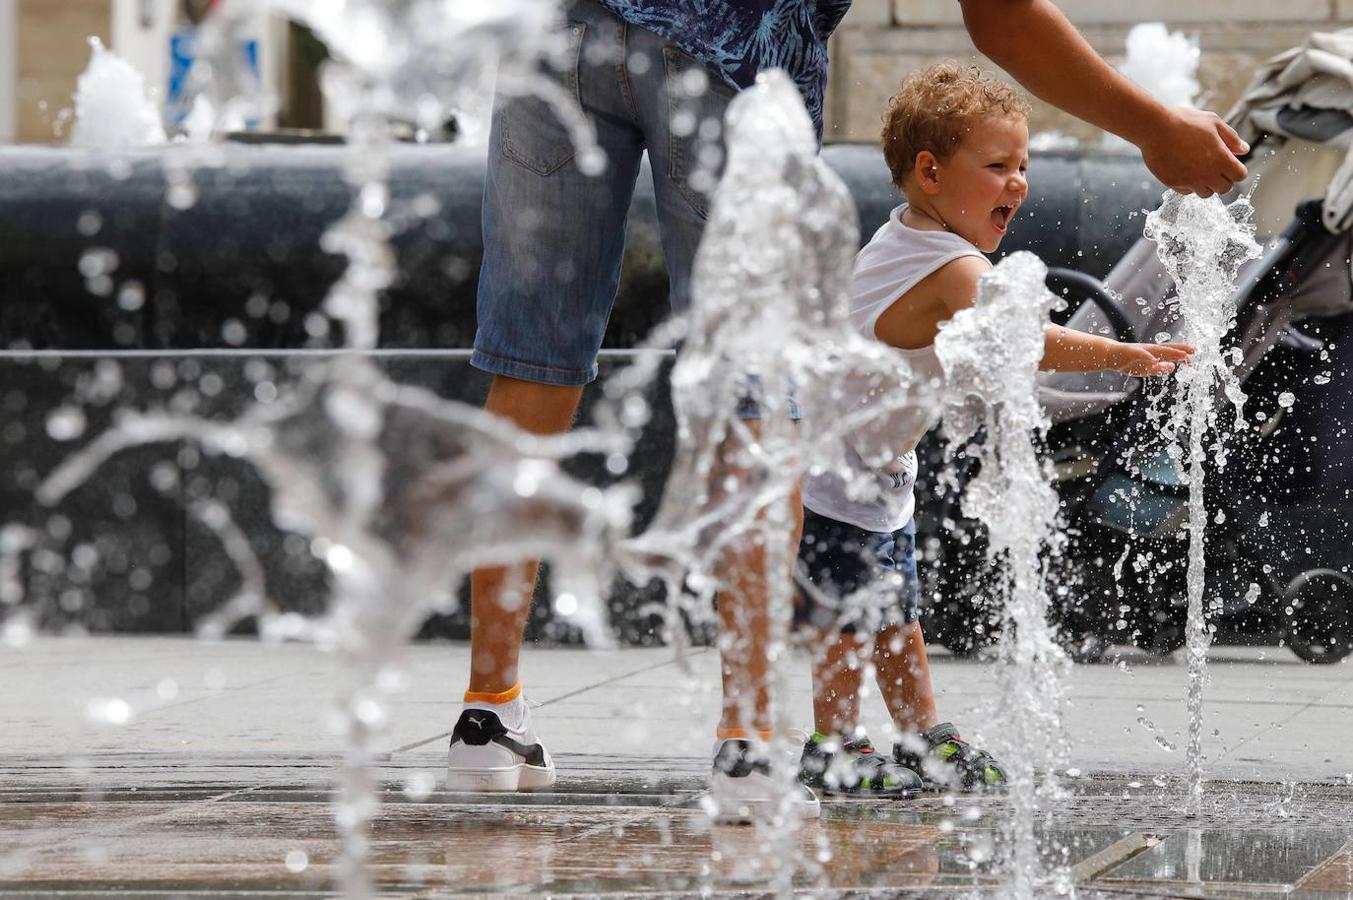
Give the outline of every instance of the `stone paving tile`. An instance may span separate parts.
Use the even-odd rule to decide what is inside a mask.
[[[407,803],[385,806],[372,831],[370,869],[377,884],[459,891],[609,892],[651,888],[682,891],[765,883],[769,873],[768,839],[752,827],[710,827],[702,813],[688,809],[576,809]],[[220,887],[254,890],[324,887],[334,877],[335,845],[328,805],[311,803],[26,803],[10,807],[0,828],[0,887],[42,890],[95,886],[168,890]],[[934,826],[825,820],[807,824],[788,849],[799,862],[801,884],[840,887],[917,886],[933,882],[940,868],[935,842],[944,832]]]
[[[1281,885],[1293,885],[1340,850],[1353,835],[1353,824],[1345,828],[1323,826],[1294,828],[1279,826],[1265,828],[1191,829],[1171,835],[1160,845],[1110,872],[1106,878],[1134,881],[1271,883]]]
[[[164,895],[282,897],[323,891],[333,873],[332,780],[342,752],[326,723],[335,660],[311,647],[161,639],[40,640],[0,659],[0,892],[23,896],[141,896],[154,887]],[[495,893],[498,879],[525,893],[689,896],[692,891],[761,893],[766,855],[754,831],[709,828],[690,806],[705,784],[712,723],[718,712],[716,656],[704,650],[691,655],[689,677],[666,649],[609,651],[529,650],[523,662],[539,725],[559,764],[561,781],[554,793],[506,798],[440,792],[446,730],[466,661],[464,645],[419,644],[405,655],[406,690],[393,701],[375,772],[386,790],[373,846],[376,879],[393,894]],[[1184,673],[1178,662],[1125,653],[1119,664],[1077,667],[1069,688],[1071,753],[1075,767],[1116,777],[1067,776],[1070,797],[1053,812],[1043,838],[1050,859],[1074,864],[1142,833],[1160,834],[1164,842],[1100,872],[1101,880],[1081,885],[1081,900],[1128,896],[1353,898],[1353,757],[1353,717],[1347,716],[1353,667],[1299,665],[1282,651],[1220,648],[1207,699],[1207,802],[1197,818],[1182,814],[1182,744]],[[802,888],[824,880],[824,896],[1003,897],[999,873],[1006,802],[998,796],[894,803],[835,801],[794,845]],[[983,741],[996,676],[990,666],[936,654],[934,670],[942,711]],[[122,727],[95,726],[85,714],[90,700],[124,698],[134,714]],[[806,715],[808,695],[802,660],[790,705]],[[865,706],[870,732],[883,739],[882,709],[871,696]],[[291,850],[307,854],[303,872],[286,870]]]
[[[1319,866],[1313,869],[1298,881],[1296,887],[1301,890],[1313,892],[1342,892],[1353,897],[1353,842],[1350,842]]]
[[[0,729],[0,754],[64,755],[72,752],[268,752],[331,754],[340,752],[328,722],[336,661],[332,655],[301,645],[272,646],[246,639],[212,643],[185,638],[40,639],[0,655],[0,720],[15,727]],[[697,757],[706,756],[719,709],[717,659],[707,648],[695,648],[685,674],[669,648],[598,650],[527,648],[522,671],[544,737],[555,754],[615,753]],[[1271,780],[1320,780],[1353,774],[1353,716],[1346,715],[1353,684],[1353,664],[1318,667],[1299,663],[1284,650],[1222,647],[1215,650],[1207,699],[1204,744],[1210,774]],[[1078,666],[1068,686],[1071,764],[1084,770],[1150,774],[1179,772],[1186,721],[1184,668],[1175,661],[1125,651],[1117,664]],[[426,752],[445,742],[468,661],[465,645],[433,642],[414,645],[404,656],[405,689],[393,697],[381,748],[394,754]],[[967,737],[989,743],[1000,737],[992,723],[997,672],[979,660],[957,660],[937,650],[932,668],[942,716],[957,721]],[[98,726],[85,715],[91,701],[118,698],[127,703],[132,718],[120,727]],[[808,725],[809,689],[806,661],[796,658],[788,705],[801,725]],[[875,694],[864,703],[865,724],[880,743],[888,738],[888,721]]]
[[[670,779],[661,793],[640,778],[599,772],[565,792],[473,798],[434,791],[422,802],[412,802],[399,782],[387,784],[372,840],[372,878],[391,893],[524,893],[545,895],[764,890],[769,871],[765,860],[780,857],[754,828],[710,827],[694,806],[691,777]],[[0,792],[0,893],[32,894],[74,890],[247,893],[326,890],[334,875],[335,846],[330,789],[322,784],[261,787],[245,783],[110,790],[83,799],[14,788]],[[1167,830],[1164,843],[1107,872],[1102,880],[1083,885],[1082,897],[1109,896],[1243,897],[1290,892],[1297,883],[1311,900],[1347,895],[1353,792],[1322,787],[1294,824],[1261,829],[1254,824],[1276,801],[1303,803],[1306,797],[1252,784],[1204,811],[1205,828]],[[874,891],[942,897],[961,889],[967,896],[1000,897],[1001,822],[1007,812],[1003,797],[927,798],[909,802],[835,801],[824,804],[824,819],[807,825],[792,846],[799,887],[834,897]],[[1123,796],[1124,782],[1086,780],[1050,817],[1057,827],[1041,836],[1052,860],[1074,864],[1122,840],[1141,821],[1163,822],[1180,794]],[[608,781],[631,791],[609,796],[596,790]]]

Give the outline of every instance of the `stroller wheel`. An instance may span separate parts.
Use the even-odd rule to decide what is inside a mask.
[[[1283,639],[1298,657],[1309,663],[1328,664],[1339,662],[1353,653],[1353,587],[1343,575],[1329,570],[1314,570],[1299,577],[1287,591],[1285,610],[1288,615]]]

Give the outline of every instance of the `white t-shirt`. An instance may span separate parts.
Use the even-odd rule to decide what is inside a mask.
[[[809,473],[802,483],[803,505],[814,513],[876,532],[892,532],[906,525],[913,516],[917,462],[914,448],[938,419],[943,404],[944,374],[933,345],[910,350],[894,349],[911,375],[906,397],[892,410],[846,437],[846,470]],[[880,316],[914,286],[952,260],[983,254],[964,238],[947,231],[920,230],[902,223],[906,204],[897,207],[856,257],[850,293],[850,319],[862,335],[876,340],[875,327]],[[878,403],[877,389],[861,380],[847,380],[844,391],[848,405]]]

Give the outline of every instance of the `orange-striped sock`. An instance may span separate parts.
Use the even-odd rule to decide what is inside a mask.
[[[522,730],[526,722],[527,708],[522,693],[522,685],[519,681],[507,690],[500,692],[484,692],[466,691],[463,698],[463,708],[480,709],[495,713],[503,725],[510,729],[518,731]]]
[[[755,730],[743,728],[731,728],[717,727],[716,732],[716,737],[719,741],[732,739],[749,740],[759,740],[767,743],[773,738],[774,730]]]
[[[522,692],[522,685],[519,681],[507,690],[500,692],[477,692],[466,690],[463,700],[466,705],[492,704],[501,704],[508,703],[518,698]]]

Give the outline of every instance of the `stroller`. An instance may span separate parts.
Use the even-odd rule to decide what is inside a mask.
[[[1306,44],[1265,63],[1229,119],[1253,147],[1246,160],[1252,174],[1236,191],[1252,190],[1258,239],[1266,251],[1239,272],[1236,324],[1225,340],[1245,392],[1248,428],[1227,435],[1228,462],[1207,471],[1206,609],[1220,641],[1249,642],[1280,640],[1308,663],[1333,663],[1353,653],[1353,249],[1353,30],[1311,35]],[[1041,374],[1041,400],[1053,424],[1044,447],[1062,503],[1067,543],[1050,574],[1054,612],[1065,647],[1077,661],[1097,661],[1112,644],[1130,644],[1166,655],[1185,643],[1188,496],[1147,413],[1152,389],[1119,373]],[[959,655],[993,643],[1000,617],[991,604],[983,534],[959,513],[959,487],[970,475],[961,459],[951,487],[919,486],[918,544],[926,560],[927,633]],[[1068,299],[1068,326],[1133,342],[1173,331],[1168,300],[1174,287],[1148,240],[1138,240],[1103,283],[1070,269],[1049,272],[1048,286]],[[932,474],[944,466],[938,438],[922,448]]]

